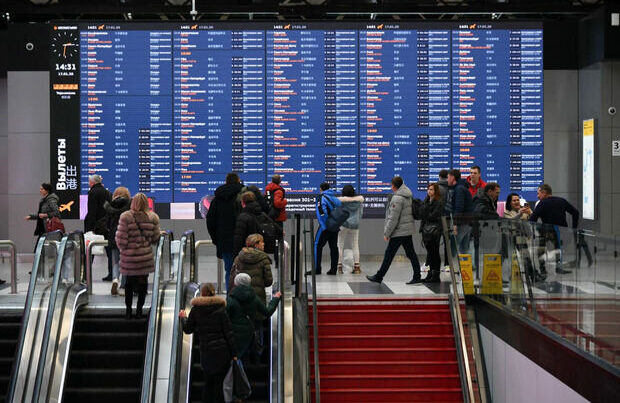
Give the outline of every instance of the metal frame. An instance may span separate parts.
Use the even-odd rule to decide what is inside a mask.
[[[108,240],[94,240],[89,242],[86,251],[86,257],[85,278],[87,286],[88,294],[92,296],[92,251],[95,246],[101,246],[108,247]],[[81,274],[80,278],[83,282],[84,278],[84,274]]]
[[[207,245],[215,246],[212,240],[199,240],[195,242],[195,262],[194,264],[196,273],[195,274],[195,281],[198,282],[199,253],[200,247]],[[224,265],[223,260],[218,258],[217,261],[217,287],[216,291],[218,294],[222,294],[222,288],[224,273]]]
[[[17,288],[16,265],[17,267],[16,260],[16,247],[14,242],[10,240],[0,240],[0,247],[7,247],[10,249],[11,259],[11,294],[17,294]],[[3,260],[4,262],[4,255]]]

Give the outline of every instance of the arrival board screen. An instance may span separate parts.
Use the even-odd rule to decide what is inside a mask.
[[[382,215],[393,176],[400,175],[418,198],[424,198],[428,183],[436,180],[441,169],[460,168],[465,178],[473,164],[481,166],[483,180],[500,182],[503,195],[513,191],[534,200],[537,186],[543,182],[543,48],[541,23],[369,23],[361,22],[263,23],[64,23],[51,24],[51,86],[52,178],[62,202],[77,204],[66,216],[84,215],[89,174],[101,174],[105,187],[127,186],[132,193],[145,192],[162,218],[195,218],[201,198],[214,192],[229,171],[237,172],[246,185],[255,184],[262,189],[274,174],[280,174],[289,202],[287,211],[311,212],[320,182],[327,181],[338,190],[348,183],[366,197],[366,215]]]

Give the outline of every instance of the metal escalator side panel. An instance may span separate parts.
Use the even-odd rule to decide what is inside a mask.
[[[70,354],[75,318],[80,307],[88,303],[88,298],[87,287],[82,284],[75,284],[67,288],[63,301],[62,308],[63,309],[61,321],[58,329],[56,341],[50,340],[53,346],[53,359],[48,360],[55,366],[50,369],[51,373],[48,389],[48,401],[53,403],[62,401],[62,399]]]
[[[188,402],[189,400],[191,384],[191,370],[192,360],[193,340],[194,334],[183,334],[180,355],[177,402]],[[199,284],[189,282],[185,286],[185,299],[184,308],[187,313],[191,308],[191,300],[200,293]]]
[[[155,340],[154,361],[154,373],[152,381],[152,401],[157,402],[164,402],[167,400],[168,388],[168,374],[170,367],[171,351],[170,346],[172,345],[173,321],[176,286],[175,281],[167,281],[161,288],[157,314],[158,322]]]

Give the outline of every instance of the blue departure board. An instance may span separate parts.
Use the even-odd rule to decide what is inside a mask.
[[[77,199],[88,193],[88,175],[101,174],[108,189],[126,185],[132,193],[144,191],[164,218],[193,218],[199,200],[222,184],[227,173],[237,171],[244,183],[265,187],[273,174],[280,174],[289,200],[288,211],[312,211],[319,184],[325,180],[339,190],[347,183],[366,196],[368,215],[381,214],[390,191],[390,178],[399,174],[417,197],[424,198],[428,184],[437,180],[440,169],[459,168],[466,177],[472,164],[481,166],[483,180],[499,182],[503,195],[513,191],[528,199],[534,199],[537,187],[543,182],[543,49],[541,24],[529,22],[475,23],[365,23],[359,22],[265,23],[122,23],[54,24],[52,32],[52,171],[62,200]],[[61,164],[56,156],[62,144],[67,159]]]

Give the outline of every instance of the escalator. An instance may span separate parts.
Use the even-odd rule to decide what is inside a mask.
[[[0,314],[0,401],[5,401],[10,379],[11,370],[13,366],[15,355],[19,340],[19,333],[23,311],[16,311],[14,312],[4,312]]]
[[[88,402],[92,403],[103,402],[139,402],[141,393],[141,387],[148,323],[148,315],[138,319],[126,320],[123,311],[82,308],[78,313],[74,327],[63,398],[64,402]]]

